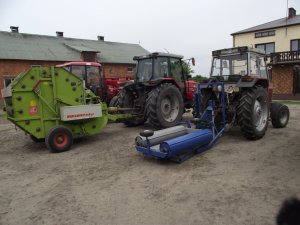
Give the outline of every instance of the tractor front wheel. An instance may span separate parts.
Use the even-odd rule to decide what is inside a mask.
[[[118,107],[118,100],[119,96],[117,95],[115,96],[111,99],[109,103],[109,107]]]
[[[56,126],[52,128],[51,128],[48,133],[45,139],[45,142],[48,149],[52,152],[53,152],[57,153],[69,150],[73,143],[73,135],[70,129],[67,128],[63,126]]]
[[[149,119],[150,124],[156,127],[161,127],[165,128],[170,127],[177,125],[182,118],[182,114],[184,113],[184,106],[182,96],[178,88],[170,83],[165,83],[160,85],[149,93],[147,98],[146,105],[147,118]]]
[[[248,89],[242,93],[237,110],[237,115],[238,123],[243,134],[247,139],[254,140],[260,139],[264,136],[267,129],[268,123],[269,110],[268,95],[266,89],[259,87],[253,87],[255,88]]]
[[[117,100],[115,104],[115,107],[126,108],[135,108],[134,101],[134,97],[130,91],[126,91],[125,89],[122,89],[118,95]],[[137,112],[133,109],[131,110],[129,110],[125,112],[133,115],[133,117],[132,118],[124,119],[121,120],[125,125],[131,127],[140,125],[145,123],[146,120],[143,113]]]

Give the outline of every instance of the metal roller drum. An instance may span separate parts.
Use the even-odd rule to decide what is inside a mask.
[[[176,126],[169,128],[166,129],[155,131],[153,135],[147,139],[150,141],[150,146],[152,146],[157,145],[166,140],[174,138],[187,134],[188,132],[186,127],[182,125],[178,125],[180,126]],[[147,145],[146,138],[141,136],[137,136],[135,140],[137,146],[139,146],[146,147]]]
[[[208,129],[203,129],[205,130],[201,130],[184,135],[176,138],[164,141],[160,144],[160,151],[168,154],[168,157],[170,157],[181,154],[182,153],[187,150],[190,150],[202,147],[209,144],[212,141],[213,137],[212,131]]]

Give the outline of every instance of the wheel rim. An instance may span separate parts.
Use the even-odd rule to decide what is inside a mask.
[[[179,102],[178,97],[177,99],[175,95],[172,95],[174,96],[168,95],[161,101],[161,110],[163,119],[168,122],[173,122],[177,118],[179,111]]]
[[[255,101],[254,106],[254,123],[258,131],[262,131],[264,128],[267,122],[268,115],[268,111],[267,100],[266,102],[263,98],[259,98]]]
[[[288,118],[288,111],[286,110],[281,110],[279,116],[280,116],[280,120],[279,118],[281,124],[285,124],[287,122]]]
[[[56,135],[55,133],[54,140],[54,144],[55,146],[60,148],[65,146],[68,142],[68,138],[67,134],[63,133],[57,133]]]

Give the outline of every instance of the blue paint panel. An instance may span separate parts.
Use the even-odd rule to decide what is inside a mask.
[[[170,140],[165,141],[160,144],[160,149],[166,149],[167,154],[168,152],[168,157],[171,157],[180,154],[185,151],[199,148],[209,144],[212,141],[213,137],[211,130],[207,129],[203,129],[205,130],[201,130],[190,133]]]

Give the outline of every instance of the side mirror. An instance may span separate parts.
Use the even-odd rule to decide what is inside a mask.
[[[192,60],[192,65],[195,66],[195,58],[194,57],[190,60]]]

